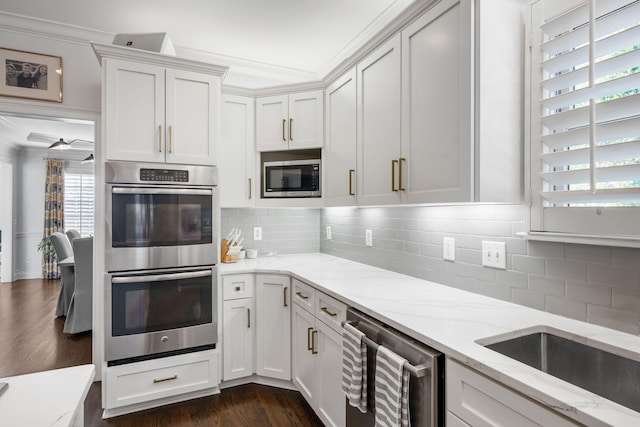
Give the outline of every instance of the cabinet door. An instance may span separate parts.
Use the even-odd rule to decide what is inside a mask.
[[[257,151],[271,151],[284,150],[288,149],[288,127],[289,123],[288,110],[288,98],[286,94],[280,96],[276,96],[260,98],[256,99],[256,143]]]
[[[345,395],[341,392],[342,376],[342,336],[321,321],[316,320],[317,339],[315,344],[316,356],[315,366],[316,392],[316,411],[326,426],[345,426],[346,420]]]
[[[254,139],[255,107],[255,101],[251,98],[229,95],[222,95],[222,104],[221,136],[219,146],[219,190],[221,207],[252,207],[255,195],[255,143]]]
[[[473,200],[473,152],[472,55],[472,19],[470,3],[457,0],[448,0],[439,3],[402,32],[402,77],[403,111],[402,156],[402,183],[405,190],[400,192],[404,203],[447,202],[463,202]]]
[[[357,138],[358,155],[357,174],[357,203],[365,205],[399,203],[398,161],[400,157],[401,118],[400,51],[400,35],[397,35],[380,47],[357,66],[358,105],[357,116],[358,133]]]
[[[252,375],[253,371],[253,332],[255,324],[253,316],[252,299],[250,298],[223,301],[223,378],[226,381]]]
[[[309,404],[313,406],[313,402],[315,398],[316,390],[315,356],[312,352],[311,345],[312,334],[314,330],[314,316],[299,305],[294,305],[293,309],[292,338],[292,354],[293,382]]]
[[[356,130],[357,114],[356,71],[353,69],[328,87],[326,91],[326,148],[323,169],[324,181],[323,194],[326,206],[352,206],[356,204]]]
[[[166,145],[167,149],[166,160],[172,163],[216,165],[216,148],[218,134],[220,91],[220,81],[218,77],[189,71],[167,69],[166,74]]]
[[[106,154],[107,160],[121,160],[155,162],[164,162],[165,158],[164,132],[165,72],[163,67],[127,61],[105,58],[103,62],[105,77],[103,96]]]
[[[256,275],[257,334],[256,341],[256,374],[268,377],[285,380],[291,380],[291,315],[290,280],[289,276],[267,275]]]
[[[288,137],[289,149],[297,149],[320,148],[323,146],[324,132],[323,128],[324,124],[323,119],[323,91],[311,91],[313,92],[297,93],[289,95],[288,100],[289,110]]]

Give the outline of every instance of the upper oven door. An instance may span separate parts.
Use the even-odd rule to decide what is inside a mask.
[[[198,266],[215,264],[217,251],[214,241],[216,227],[215,204],[215,187],[190,188],[171,186],[152,186],[107,184],[106,213],[107,222],[106,239],[107,271],[122,271],[157,268],[171,268],[181,266]]]

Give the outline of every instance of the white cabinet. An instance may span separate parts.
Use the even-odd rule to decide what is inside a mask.
[[[256,141],[257,151],[276,151],[294,149],[322,148],[323,144],[323,91],[313,91],[307,92],[258,98],[256,102]]]
[[[254,356],[255,322],[253,302],[254,276],[249,274],[223,276],[223,338],[222,342],[223,364],[223,380],[227,381],[250,376],[254,371]]]
[[[293,382],[326,426],[344,426],[346,422],[345,398],[341,390],[342,372],[342,349],[341,322],[346,319],[346,305],[296,279],[291,279],[294,293],[292,350],[293,364]]]
[[[323,174],[324,178],[323,195],[326,206],[348,206],[356,204],[356,165],[357,161],[356,138],[357,104],[356,70],[353,69],[332,83],[326,90],[326,147],[323,162]]]
[[[262,376],[284,380],[291,381],[291,325],[290,280],[289,276],[258,274],[256,280],[256,373]]]
[[[401,154],[398,160],[398,187],[403,203],[448,202],[473,201],[473,125],[474,121],[473,112],[472,12],[470,1],[445,0],[432,8],[402,32],[402,135]]]
[[[174,57],[169,65],[165,65],[153,55],[155,61],[149,62],[106,57],[102,59],[104,77],[103,94],[103,115],[105,119],[105,134],[106,156],[107,160],[122,160],[192,164],[217,164],[216,147],[219,131],[220,76],[199,71],[190,71],[188,66],[176,68],[179,63]]]
[[[474,371],[451,359],[447,359],[446,366],[446,388],[447,418],[448,424],[464,426],[468,424],[477,427],[502,425],[507,426],[575,426],[579,424],[496,382]]]
[[[191,397],[195,397],[195,393],[210,389],[210,394],[215,392],[219,383],[218,372],[218,352],[213,350],[163,358],[111,367],[106,370],[105,407],[107,416],[112,416],[171,402],[172,397],[180,401],[179,395],[191,393]]]
[[[255,177],[255,100],[251,98],[224,94],[222,98],[222,107],[221,134],[218,152],[220,161],[218,162],[219,178],[219,194],[221,207],[251,207],[258,190]]]
[[[400,36],[396,35],[357,65],[357,186],[356,191],[358,203],[364,205],[391,204],[400,202],[398,175],[399,170],[401,127],[401,67]]]

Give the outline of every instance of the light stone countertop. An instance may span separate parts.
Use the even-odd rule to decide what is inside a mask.
[[[45,426],[60,427],[84,425],[84,402],[94,378],[95,370],[94,365],[89,364],[10,377],[0,379],[0,381],[9,383],[9,387],[0,398],[0,426]]]
[[[493,337],[509,338],[524,335],[523,328],[532,331],[559,330],[582,337],[581,342],[640,361],[640,337],[491,298],[325,254],[314,253],[274,256],[241,261],[231,264],[220,264],[221,275],[245,273],[263,273],[291,275],[419,340],[452,358],[477,370],[517,390],[544,405],[582,423],[592,426],[623,426],[640,425],[640,413],[634,411],[488,349],[477,343]]]

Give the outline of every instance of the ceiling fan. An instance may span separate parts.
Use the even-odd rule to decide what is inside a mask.
[[[77,148],[81,149],[92,150],[93,148],[93,141],[82,139],[72,139],[72,140],[61,138],[46,134],[32,132],[28,135],[27,140],[34,142],[39,142],[50,143],[49,149],[54,149],[63,150],[72,148],[71,144],[76,144]]]

